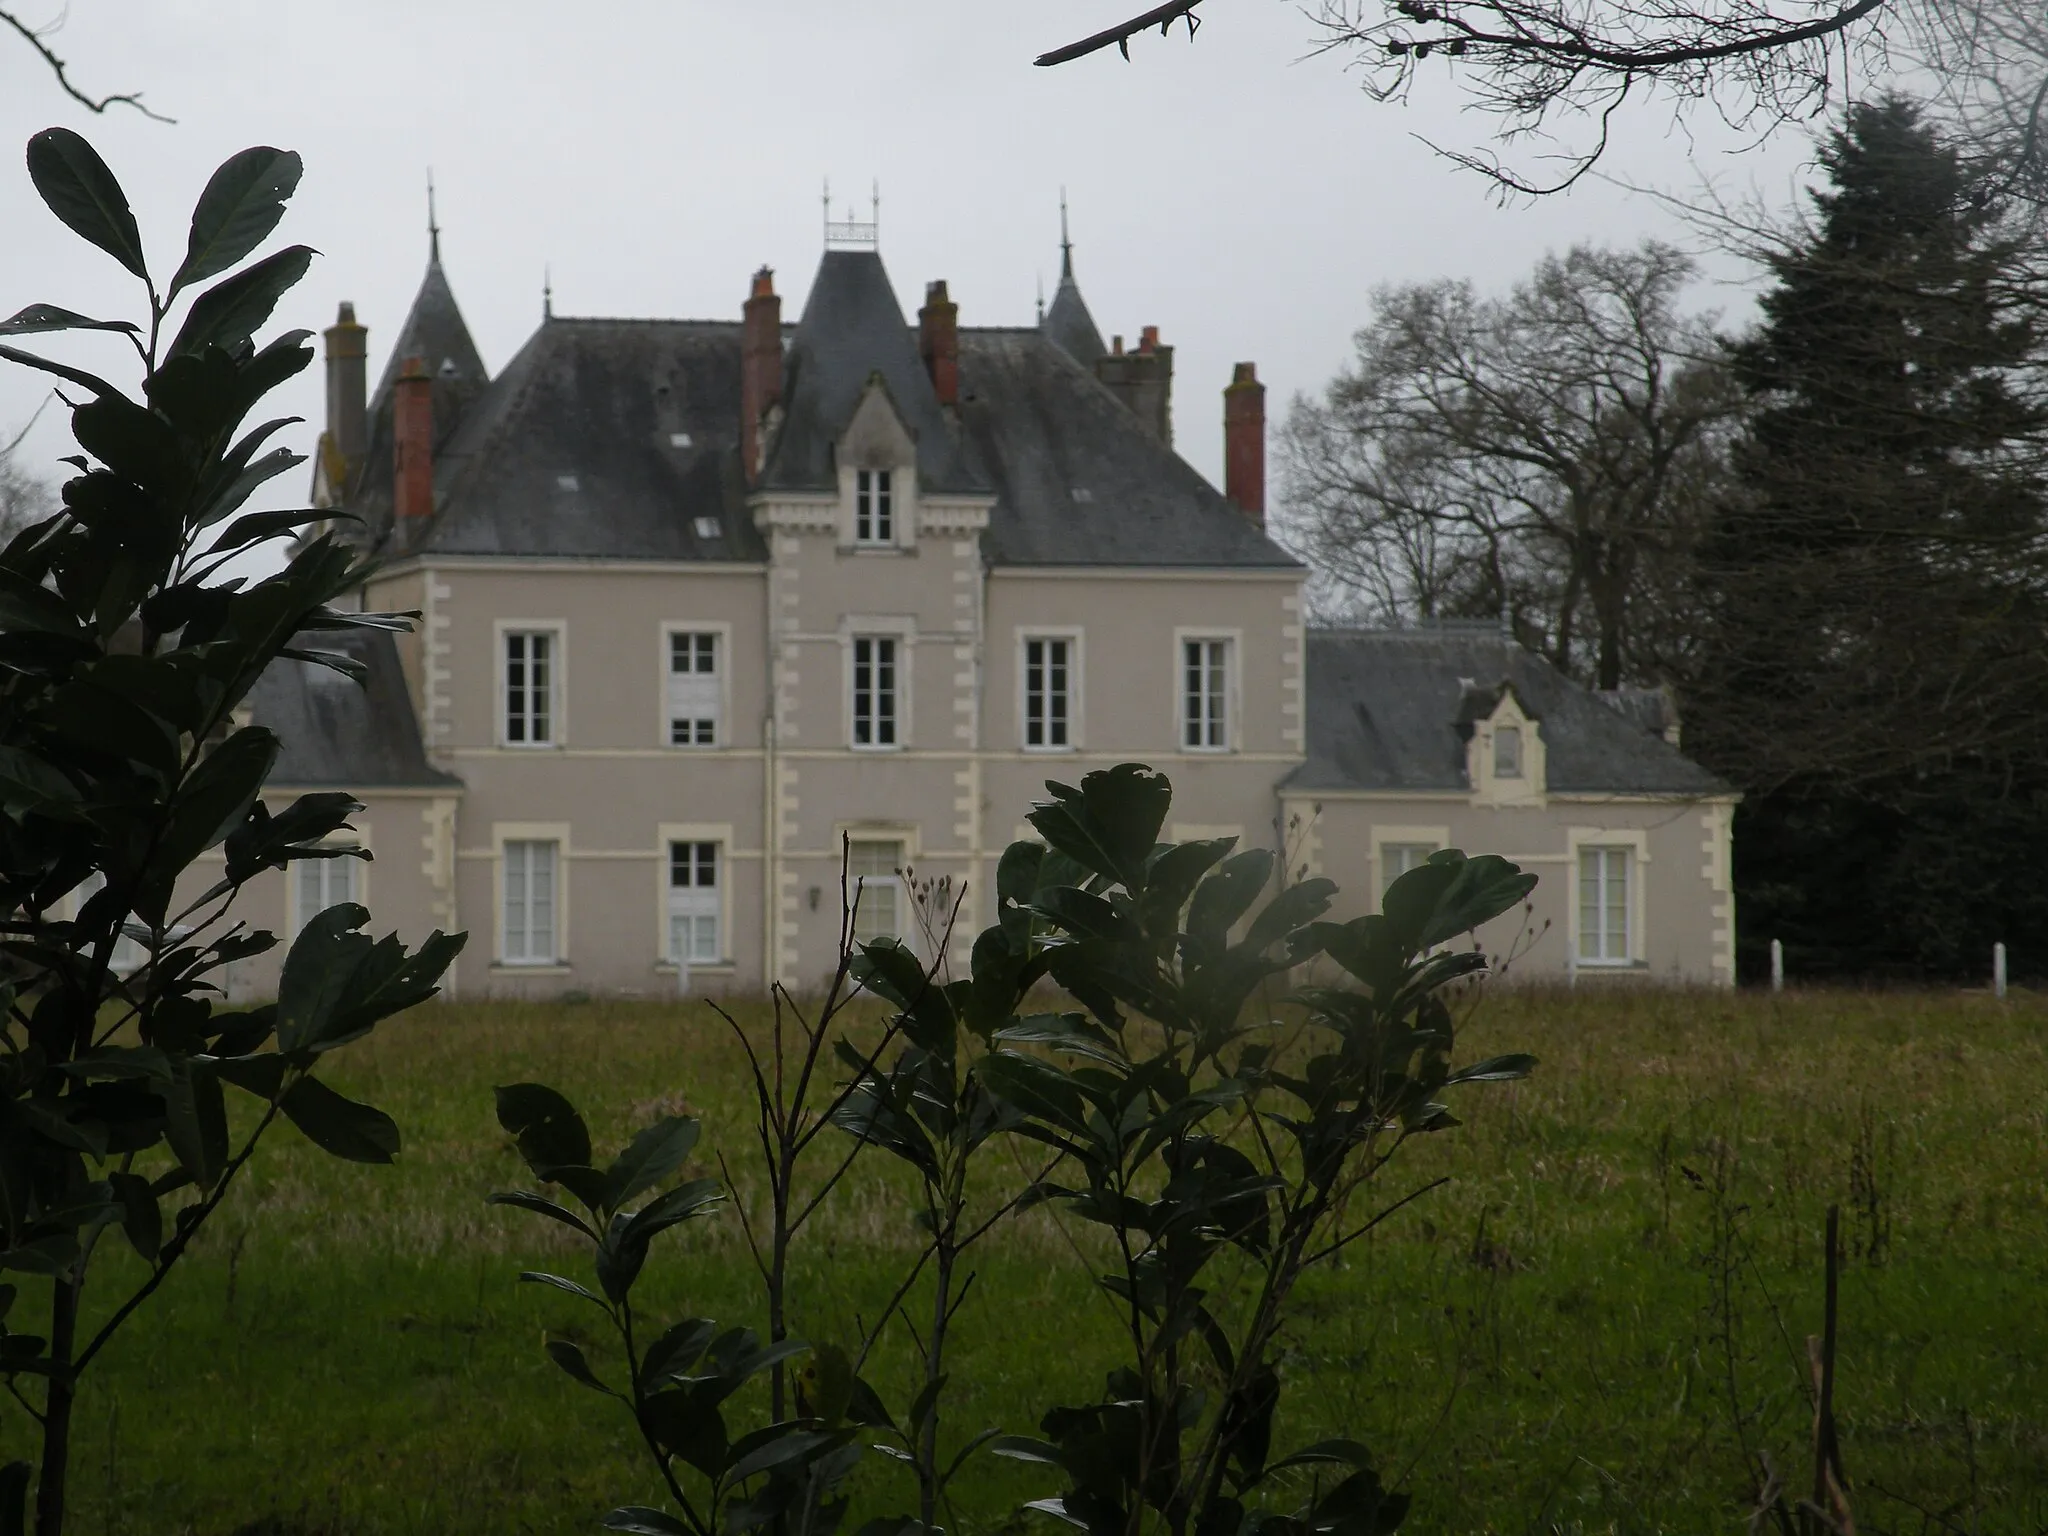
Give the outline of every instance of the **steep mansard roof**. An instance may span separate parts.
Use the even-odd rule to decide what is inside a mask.
[[[917,446],[920,488],[940,492],[987,493],[989,481],[947,421],[878,254],[872,251],[827,250],[785,359],[782,402],[784,417],[760,476],[761,489],[837,491],[834,449],[870,381],[879,378]]]
[[[1565,677],[1546,661],[1498,632],[1450,627],[1395,631],[1311,631],[1307,639],[1308,760],[1287,779],[1289,789],[1354,789],[1431,792],[1468,790],[1465,755],[1475,699],[1497,700],[1507,687],[1539,725],[1547,762],[1547,787],[1551,792],[1697,796],[1731,794],[1731,787],[1669,745],[1639,711],[1626,711]]]
[[[924,490],[995,496],[985,548],[993,563],[1288,568],[1296,565],[1170,449],[1158,443],[1082,363],[1036,329],[961,329],[958,420],[941,409],[880,259],[869,252],[828,251],[786,355],[781,425],[764,466],[763,489],[834,490],[834,445],[874,376],[915,437]],[[652,321],[548,318],[506,369],[444,426],[437,397],[436,515],[409,547],[446,553],[759,562],[767,552],[747,512],[738,456],[741,331],[738,321]],[[387,403],[356,510],[381,543],[388,540],[392,501]]]
[[[459,780],[428,765],[392,634],[365,630],[306,636],[308,646],[351,654],[369,669],[365,686],[329,668],[291,660],[277,660],[260,676],[247,701],[253,722],[271,729],[281,740],[281,753],[269,781],[296,787],[382,788],[420,786],[460,788]]]

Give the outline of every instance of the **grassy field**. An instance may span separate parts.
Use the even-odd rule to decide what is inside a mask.
[[[2048,1531],[2048,1010],[2038,1001],[1939,996],[1628,994],[1604,997],[1498,992],[1477,1010],[1459,1054],[1532,1049],[1543,1064],[1531,1082],[1467,1093],[1463,1128],[1417,1147],[1388,1191],[1454,1175],[1314,1287],[1288,1345],[1281,1445],[1343,1430],[1369,1442],[1415,1496],[1414,1532],[1699,1532],[1740,1530],[1745,1445],[1765,1447],[1796,1480],[1809,1421],[1799,1359],[1819,1316],[1822,1213],[1839,1201],[1853,1258],[1844,1276],[1839,1406],[1862,1531]],[[701,1007],[590,1004],[555,1008],[430,1006],[338,1057],[332,1080],[392,1112],[407,1138],[398,1167],[371,1170],[324,1159],[285,1127],[184,1268],[90,1378],[79,1409],[76,1530],[82,1536],[590,1532],[605,1508],[657,1495],[613,1406],[573,1384],[541,1356],[542,1333],[584,1327],[573,1300],[514,1282],[519,1268],[574,1263],[533,1218],[483,1204],[522,1173],[492,1117],[491,1085],[534,1078],[568,1091],[609,1146],[658,1110],[688,1106],[740,1171],[749,1125],[735,1049]],[[1060,1229],[1036,1216],[985,1254],[962,1333],[951,1425],[1029,1432],[1043,1406],[1097,1394],[1113,1328]],[[885,1169],[858,1169],[800,1250],[801,1333],[843,1339],[884,1297],[913,1241]],[[751,1277],[734,1221],[724,1216],[657,1255],[659,1300],[676,1310],[752,1322]],[[988,1459],[964,1490],[957,1524],[970,1533],[1044,1526],[1016,1504],[1052,1490],[1026,1465]],[[875,1457],[859,1502],[876,1509],[910,1503],[892,1464]],[[902,1348],[877,1373],[886,1395],[901,1403]]]

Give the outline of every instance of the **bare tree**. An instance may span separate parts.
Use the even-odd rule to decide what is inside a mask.
[[[12,438],[0,444],[0,545],[31,524],[49,515],[55,510],[55,501],[48,484],[25,469],[19,461],[19,450],[34,422],[34,418]]]
[[[1316,401],[1297,399],[1286,429],[1286,527],[1341,597],[1381,617],[1500,614],[1559,666],[1604,689],[1655,675],[1685,632],[1680,617],[1686,556],[1720,478],[1738,404],[1709,321],[1679,307],[1694,266],[1680,250],[1652,242],[1626,252],[1583,247],[1547,259],[1505,299],[1481,299],[1468,284],[1448,281],[1381,291],[1371,321],[1356,335],[1357,361]]]

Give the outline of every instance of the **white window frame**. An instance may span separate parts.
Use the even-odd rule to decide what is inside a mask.
[[[1203,756],[1228,754],[1237,750],[1241,737],[1241,699],[1242,631],[1188,628],[1175,630],[1172,678],[1176,748],[1181,754]],[[1225,645],[1221,744],[1189,743],[1190,722],[1188,706],[1186,647],[1195,643]]]
[[[1034,754],[1067,755],[1079,750],[1082,744],[1083,657],[1084,653],[1083,631],[1080,627],[1034,626],[1017,631],[1016,656],[1017,738],[1021,750]],[[1029,654],[1032,643],[1057,642],[1066,645],[1066,742],[1056,744],[1050,743],[1032,744],[1030,738]]]
[[[885,753],[903,750],[911,738],[911,669],[915,651],[915,628],[903,620],[873,620],[850,616],[842,626],[844,739],[852,751]],[[894,647],[893,708],[894,739],[890,742],[858,741],[857,690],[858,652],[861,642],[889,641]]]
[[[497,740],[501,747],[522,751],[543,751],[562,747],[568,740],[566,703],[568,647],[566,622],[558,619],[501,619],[494,623],[495,653],[494,667]],[[549,733],[547,741],[512,740],[509,701],[509,642],[513,635],[546,635],[551,639],[547,694]]]
[[[729,958],[726,890],[729,884],[729,857],[722,839],[687,837],[664,840],[661,859],[667,882],[666,923],[663,935],[665,956],[671,965],[695,968],[724,964]],[[707,952],[697,952],[695,923],[707,917],[711,920],[713,941]],[[685,850],[683,862],[691,870],[692,882],[681,885],[676,884],[677,850]],[[679,918],[692,924],[689,938],[678,945],[677,923]],[[707,886],[696,879],[705,869],[707,851],[712,878]],[[688,893],[688,899],[679,900],[679,893]]]
[[[847,900],[858,900],[863,907],[869,894],[885,887],[893,892],[896,922],[894,937],[907,946],[916,948],[918,935],[910,910],[910,894],[905,881],[896,874],[860,876],[848,873],[846,886]],[[897,868],[914,867],[918,856],[915,829],[901,826],[847,825],[839,828],[835,843],[840,846],[866,844],[895,844],[900,852]],[[855,916],[857,926],[860,912],[857,908]]]
[[[1492,775],[1496,780],[1509,780],[1520,782],[1526,775],[1526,749],[1525,728],[1520,722],[1503,720],[1495,723],[1491,729],[1491,740],[1493,764]],[[1511,741],[1513,745],[1512,764],[1504,767],[1504,748]]]
[[[286,932],[295,935],[320,911],[342,902],[352,902],[367,906],[368,860],[344,856],[317,860],[296,860],[286,866]],[[319,869],[324,893],[336,877],[337,868],[343,871],[340,877],[348,884],[347,894],[327,900],[323,906],[312,911],[306,910],[303,900],[302,882],[308,869]],[[322,845],[338,847],[367,847],[366,840],[356,839]]]
[[[895,469],[888,466],[862,466],[854,470],[853,545],[863,548],[895,548],[899,545],[900,509]]]
[[[1375,911],[1382,910],[1387,887],[1405,870],[1393,871],[1389,868],[1393,860],[1388,850],[1398,848],[1427,848],[1431,854],[1450,846],[1448,826],[1408,826],[1382,825],[1372,828],[1372,875]]]
[[[1646,964],[1646,902],[1647,868],[1650,861],[1647,833],[1639,829],[1572,828],[1568,836],[1569,913],[1570,960],[1574,971],[1642,969]],[[1584,951],[1584,935],[1582,931],[1582,895],[1583,853],[1595,849],[1626,852],[1626,927],[1623,937],[1624,954],[1617,956],[1588,956]]]
[[[657,661],[659,716],[657,724],[659,743],[677,751],[704,752],[729,746],[731,690],[732,626],[725,621],[665,621],[661,626]],[[716,699],[713,721],[713,740],[709,743],[674,741],[670,666],[674,640],[679,635],[710,635],[714,639]]]
[[[493,826],[493,857],[492,866],[495,950],[494,965],[504,970],[525,973],[559,973],[569,970],[570,916],[569,888],[572,853],[568,823],[500,823]],[[553,930],[550,956],[508,956],[507,904],[506,900],[508,844],[554,843]]]
[[[690,968],[697,971],[731,969],[736,947],[733,926],[734,827],[730,823],[664,822],[657,827],[654,896],[655,967],[659,971],[674,971],[677,962],[671,948],[670,860],[673,843],[712,843],[718,847],[717,923],[721,955],[715,960],[691,959]]]

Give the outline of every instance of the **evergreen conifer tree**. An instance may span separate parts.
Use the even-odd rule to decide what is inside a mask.
[[[1747,951],[1779,938],[1806,974],[1972,975],[1986,968],[1992,941],[2048,932],[2048,904],[2019,873],[2021,847],[2048,848],[2048,499],[2044,499],[2043,296],[2030,280],[2030,251],[1980,174],[1908,98],[1890,96],[1852,107],[1819,156],[1830,185],[1815,192],[1813,225],[1775,254],[1761,328],[1731,353],[1752,416],[1734,454],[1738,493],[1721,509],[1702,551],[1700,660],[1688,690],[1689,746],[1748,791],[1737,825],[1737,887]]]

